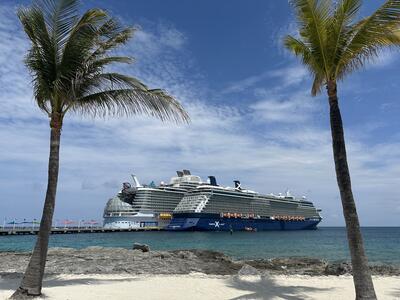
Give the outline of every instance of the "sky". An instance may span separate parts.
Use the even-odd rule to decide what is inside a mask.
[[[119,191],[123,182],[131,181],[131,174],[136,174],[142,183],[168,181],[177,170],[188,169],[205,180],[208,175],[215,175],[219,184],[232,186],[235,179],[239,179],[244,187],[263,193],[291,192],[299,198],[304,195],[322,210],[323,226],[343,226],[344,222],[334,168],[330,135],[328,103],[325,93],[313,98],[310,93],[312,80],[307,70],[281,46],[284,35],[296,33],[296,25],[292,10],[287,1],[278,0],[228,1],[180,1],[176,0],[91,1],[82,4],[82,11],[92,7],[99,7],[107,10],[124,24],[138,28],[132,40],[118,53],[135,57],[134,65],[114,67],[119,71],[136,77],[152,88],[163,88],[180,101],[191,117],[191,123],[178,125],[142,116],[97,119],[73,115],[66,116],[62,133],[59,181],[54,219],[101,219],[105,202]],[[381,52],[380,58],[338,84],[338,90],[344,125],[353,190],[361,223],[365,226],[400,226],[400,197],[397,188],[400,183],[400,121],[399,49]],[[40,218],[46,188],[49,147],[49,123],[45,115],[36,107],[32,94],[31,78],[23,64],[23,57],[29,47],[29,43],[15,15],[16,8],[30,2],[2,0],[0,7],[0,220]],[[360,16],[372,13],[383,1],[365,1]]]

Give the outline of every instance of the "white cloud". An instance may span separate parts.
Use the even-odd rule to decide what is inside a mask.
[[[309,75],[307,71],[303,66],[299,65],[292,65],[294,66],[283,67],[276,69],[264,72],[260,74],[254,75],[238,81],[229,84],[222,90],[221,94],[226,94],[242,92],[248,92],[258,84],[264,81],[265,82],[268,80],[275,79],[279,80],[279,86],[274,89],[277,90],[281,90],[289,86],[297,85],[305,80]]]
[[[280,87],[285,87],[299,84],[309,77],[309,73],[308,72],[303,66],[299,65],[293,65],[295,66],[291,66],[271,71],[270,73],[271,77],[276,77],[281,79],[282,81],[282,85],[284,85]]]
[[[253,87],[258,83],[261,81],[265,80],[266,78],[270,77],[270,72],[263,72],[263,73],[256,75],[251,76],[236,82],[232,83],[231,83],[226,87],[223,89],[222,93],[225,94],[241,92],[249,89],[249,88]]]
[[[187,38],[184,33],[178,30],[173,26],[172,25],[160,24],[159,27],[160,38],[161,44],[164,44],[169,46],[177,50],[178,50],[182,49],[185,44],[187,40]]]
[[[161,23],[156,26],[151,26],[156,28],[154,32],[148,31],[144,28],[138,25],[136,26],[137,30],[134,34],[134,38],[130,44],[131,51],[139,53],[142,58],[145,56],[151,57],[162,54],[171,49],[176,50],[182,50],[182,49],[186,42],[187,38],[184,33],[179,31],[171,25]]]
[[[274,70],[231,84],[231,87],[240,86],[246,89],[225,89],[230,93],[248,91],[255,100],[241,103],[236,106],[218,105],[210,100],[226,95],[217,91],[209,91],[192,57],[185,47],[189,41],[185,35],[171,25],[162,24],[142,28],[124,51],[137,58],[137,64],[119,69],[136,76],[152,87],[164,87],[183,102],[192,119],[191,125],[174,125],[143,117],[94,120],[72,115],[67,117],[62,135],[60,179],[56,214],[60,217],[100,218],[105,200],[117,192],[119,183],[130,179],[129,174],[135,171],[143,182],[167,180],[178,169],[188,168],[202,176],[215,175],[221,184],[231,184],[231,180],[238,178],[249,188],[262,192],[281,192],[290,187],[296,195],[306,194],[328,214],[325,224],[337,224],[343,220],[331,216],[341,214],[334,171],[329,128],[316,126],[312,120],[322,112],[320,101],[310,97],[304,85],[307,74],[303,68],[296,65]],[[11,10],[6,13],[0,8],[0,35],[3,41],[13,41],[0,44],[0,58],[6,55],[7,59],[0,60],[0,67],[8,73],[0,73],[0,138],[2,145],[0,149],[0,189],[2,193],[0,204],[1,214],[19,217],[37,217],[40,212],[46,182],[48,151],[48,120],[36,109],[32,99],[29,78],[22,64],[22,56],[28,46]],[[400,174],[399,145],[393,142],[369,147],[347,131],[348,137],[348,153],[356,196],[363,196],[362,209],[366,224],[373,224],[369,217],[377,213],[380,203],[375,199],[384,197],[393,201],[392,188]],[[266,90],[259,87],[266,78],[276,81],[277,88]],[[383,214],[377,219],[384,222]]]
[[[308,91],[298,90],[290,94],[278,93],[271,93],[259,90],[258,95],[263,99],[250,106],[254,113],[256,119],[263,121],[279,123],[303,123],[311,118],[320,108],[319,99],[311,98]],[[294,82],[291,84],[297,84],[291,78],[289,82]]]

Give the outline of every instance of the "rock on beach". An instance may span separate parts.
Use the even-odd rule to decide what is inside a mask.
[[[134,275],[145,274],[162,274],[166,275],[177,274],[201,273],[214,275],[259,274],[268,273],[274,275],[307,275],[314,276],[351,274],[351,264],[347,262],[337,262],[331,263],[320,259],[299,257],[250,260],[236,260],[220,252],[208,250],[189,250],[155,251],[130,250],[122,248],[89,247],[83,249],[61,248],[50,248],[47,259],[46,274],[130,274]],[[0,275],[23,274],[30,257],[30,252],[0,252]],[[400,275],[399,267],[384,265],[370,267],[373,275],[385,275],[396,276]]]

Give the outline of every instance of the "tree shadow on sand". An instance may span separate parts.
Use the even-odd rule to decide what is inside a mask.
[[[87,275],[81,275],[86,277],[74,278],[69,279],[67,278],[60,278],[56,275],[52,275],[46,276],[43,282],[43,287],[46,288],[75,285],[80,285],[103,284],[109,284],[117,282],[123,282],[136,281],[141,279],[136,277],[128,278],[114,278],[110,279],[104,278],[94,278],[89,274]],[[17,289],[19,285],[22,278],[22,273],[9,273],[7,274],[3,274],[0,278],[0,290],[13,290]],[[45,294],[41,296],[41,297],[45,297]]]
[[[391,292],[390,293],[394,298],[395,299],[400,299],[400,288],[396,289],[395,289]]]
[[[117,282],[128,282],[140,280],[139,278],[117,278],[109,279],[93,278],[89,275],[86,277],[70,279],[53,278],[51,279],[49,278],[44,280],[44,282],[43,286],[46,287],[55,287],[73,285],[80,285],[101,284],[111,284]]]
[[[259,277],[259,280],[253,281],[245,280],[239,276],[235,276],[229,279],[228,285],[233,288],[244,291],[248,291],[248,294],[233,298],[230,300],[243,300],[247,299],[268,300],[277,297],[284,299],[293,300],[300,300],[307,299],[306,295],[308,292],[323,291],[332,290],[332,288],[318,288],[306,286],[283,286],[279,285],[271,278],[267,275],[263,275]]]

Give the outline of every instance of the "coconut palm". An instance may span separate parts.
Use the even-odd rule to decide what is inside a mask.
[[[285,47],[299,57],[313,76],[312,95],[314,96],[320,92],[322,88],[326,87],[329,101],[331,130],[337,181],[339,187],[353,269],[353,277],[357,299],[376,299],[374,288],[367,261],[355,203],[352,191],[346,151],[343,127],[337,92],[338,82],[342,80],[353,71],[362,68],[365,64],[378,57],[383,48],[400,45],[400,38],[397,33],[400,23],[400,0],[388,0],[370,16],[357,20],[357,15],[362,4],[362,0],[338,0],[333,3],[329,0],[290,0],[297,17],[299,37],[286,36],[284,42]]]
[[[132,63],[132,58],[112,54],[114,49],[125,44],[134,33],[134,29],[122,26],[101,9],[91,9],[79,16],[78,0],[37,0],[29,7],[20,8],[17,13],[24,30],[30,41],[31,46],[26,56],[25,63],[33,78],[34,98],[37,105],[48,117],[50,122],[50,150],[48,172],[48,183],[39,234],[29,263],[19,288],[14,294],[13,298],[20,298],[26,295],[40,295],[41,291],[55,202],[59,167],[59,152],[61,131],[65,115],[70,112],[86,116],[127,115],[146,114],[164,120],[171,120],[177,122],[188,122],[189,118],[182,106],[172,97],[161,89],[150,89],[138,80],[123,74],[107,71],[106,67],[116,63]]]

